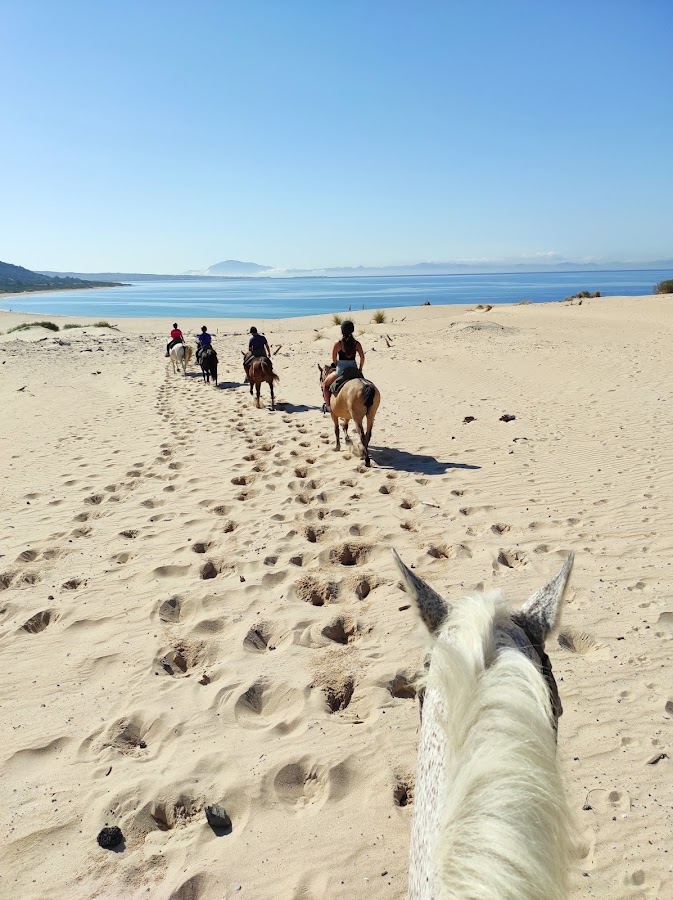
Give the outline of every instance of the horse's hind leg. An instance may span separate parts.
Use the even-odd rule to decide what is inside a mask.
[[[341,447],[340,443],[339,424],[339,418],[332,413],[332,417],[333,421],[336,441],[335,451],[340,451]]]
[[[260,398],[261,382],[257,382],[255,386],[256,388],[256,404],[257,408],[260,408],[261,404],[260,402]]]
[[[273,381],[269,382],[270,387],[271,399],[271,407],[272,411],[275,411],[275,405],[274,390]]]
[[[366,443],[368,449],[371,439],[372,431],[375,417],[376,413],[376,410],[370,410],[367,414],[367,420]]]
[[[362,425],[361,421],[357,423],[358,432],[363,449],[364,458],[364,462],[365,466],[370,467],[370,459],[368,449],[368,441]]]
[[[352,442],[348,430],[349,423],[346,419],[342,423],[342,428],[344,435],[344,439],[346,443],[351,444]]]

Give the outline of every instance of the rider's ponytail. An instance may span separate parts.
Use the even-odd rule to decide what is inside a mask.
[[[354,336],[354,325],[352,321],[346,320],[341,325],[342,340],[341,342],[344,351],[349,354],[354,352],[356,343]]]

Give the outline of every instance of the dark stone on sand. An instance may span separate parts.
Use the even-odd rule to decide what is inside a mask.
[[[508,422],[513,421],[517,418],[513,415],[508,414],[504,414],[500,417],[500,421],[504,422]]]
[[[229,831],[232,827],[231,819],[224,809],[224,808],[218,805],[210,805],[205,808],[206,817],[209,825],[215,830]]]
[[[113,849],[121,844],[124,839],[121,829],[116,826],[111,827],[106,827],[101,830],[97,837],[97,842],[102,849]]]
[[[468,424],[476,420],[475,417],[471,416],[466,416],[463,421],[463,424]]]
[[[144,740],[140,740],[138,745],[140,749],[146,749],[147,745],[145,741]]]

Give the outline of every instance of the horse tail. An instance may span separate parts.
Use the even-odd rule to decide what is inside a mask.
[[[373,403],[375,398],[376,392],[376,387],[370,381],[364,380],[363,383],[363,398],[366,409],[369,410]]]
[[[270,359],[266,358],[261,359],[261,364],[263,372],[274,381],[279,381],[279,377],[273,370],[273,365]]]

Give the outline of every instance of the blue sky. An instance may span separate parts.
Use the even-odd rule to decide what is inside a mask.
[[[232,257],[282,267],[406,264],[424,260],[505,259],[557,253],[560,258],[649,259],[673,256],[673,80],[670,63],[673,5],[669,0],[613,0],[413,2],[406,0],[160,0],[41,0],[0,0],[0,82],[3,86],[0,156],[0,259],[31,267],[62,270],[181,272]]]

